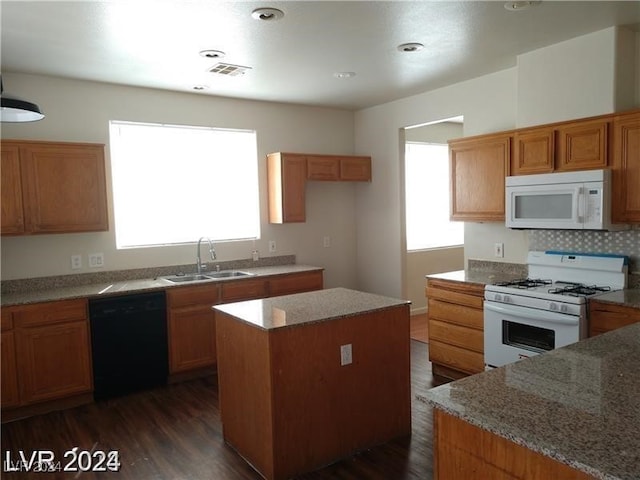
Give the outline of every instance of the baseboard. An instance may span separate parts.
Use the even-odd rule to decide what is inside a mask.
[[[410,315],[415,315],[426,314],[427,312],[427,307],[425,306],[426,307],[415,308],[411,308],[410,313]]]

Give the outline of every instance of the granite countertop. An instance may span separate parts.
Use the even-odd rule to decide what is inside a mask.
[[[601,479],[640,479],[640,376],[637,371],[640,364],[640,324],[635,324],[490,371],[465,378],[430,390],[417,398],[481,428]]]
[[[436,274],[426,275],[427,280],[431,278],[452,281],[484,285],[523,278],[523,275],[517,273],[481,270],[461,270]]]
[[[69,299],[100,297],[159,290],[183,286],[191,286],[217,282],[236,281],[247,279],[308,271],[322,270],[322,267],[294,264],[283,265],[249,268],[240,269],[253,274],[252,276],[223,278],[201,281],[173,283],[161,277],[146,279],[131,280],[73,286],[69,287],[56,287],[12,293],[3,293],[0,302],[1,306],[8,306]]]
[[[322,290],[263,299],[243,301],[234,303],[214,306],[213,309],[230,315],[242,321],[266,330],[302,325],[308,323],[341,318],[362,313],[382,310],[403,305],[409,305],[409,301],[403,300],[342,288],[333,288]]]
[[[614,304],[640,309],[640,288],[633,289],[625,289],[598,295],[591,299],[600,302]]]

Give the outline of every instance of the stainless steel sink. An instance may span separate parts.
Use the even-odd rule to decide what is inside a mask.
[[[169,277],[165,277],[166,280],[170,282],[175,283],[189,282],[198,281],[211,280],[211,278],[204,275],[193,274],[189,275],[178,275]]]
[[[256,274],[247,272],[231,270],[226,271],[208,272],[204,275],[213,279],[236,277],[252,276]]]
[[[176,275],[165,278],[166,280],[173,283],[191,282],[212,280],[225,278],[240,277],[252,276],[256,274],[247,272],[232,270],[226,270],[224,271],[207,272],[202,274]]]

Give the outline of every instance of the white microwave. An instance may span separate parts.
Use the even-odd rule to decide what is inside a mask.
[[[595,170],[516,176],[506,177],[506,227],[516,229],[571,229],[594,230],[615,230],[627,227],[620,225],[611,225],[611,170],[601,169]]]

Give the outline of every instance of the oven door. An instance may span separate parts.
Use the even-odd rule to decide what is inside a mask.
[[[576,342],[580,339],[580,317],[560,313],[514,305],[508,305],[484,300],[484,352],[485,364],[489,367],[498,367],[504,365],[563,346]]]

